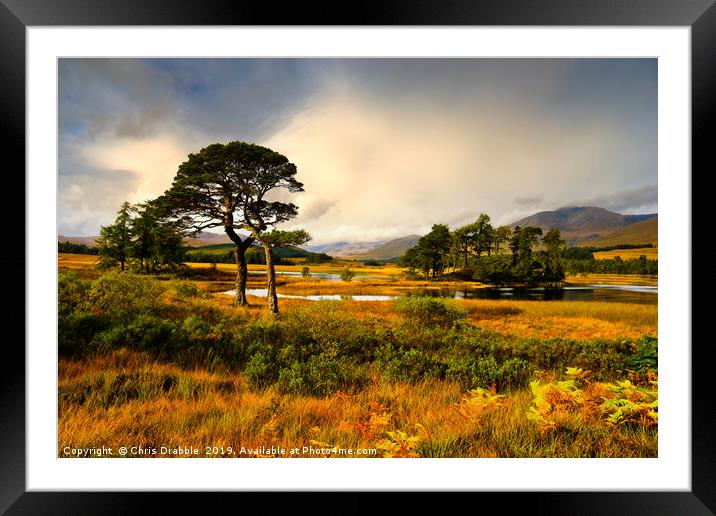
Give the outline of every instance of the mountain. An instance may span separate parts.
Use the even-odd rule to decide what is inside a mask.
[[[230,243],[232,242],[226,233],[199,232],[195,237],[188,237],[184,239],[185,243],[193,247],[202,247],[212,245],[217,245]]]
[[[387,241],[370,241],[354,242],[341,241],[319,245],[304,245],[303,247],[310,251],[327,254],[335,257],[349,256],[368,252]]]
[[[588,240],[577,243],[577,246],[604,247],[615,246],[621,244],[637,244],[650,243],[657,247],[658,243],[658,217],[655,216],[648,219],[636,222],[623,228],[618,229],[610,232],[605,232],[599,239],[593,240]]]
[[[597,207],[569,207],[551,211],[542,211],[514,222],[509,227],[522,226],[532,226],[539,227],[544,231],[554,228],[560,229],[563,238],[567,240],[568,245],[587,245],[592,246],[596,242],[604,241],[614,235],[622,243],[638,244],[643,243],[656,243],[657,234],[656,230],[658,218],[656,214],[626,215],[621,214]]]
[[[354,260],[388,260],[400,257],[408,249],[416,245],[421,236],[413,234],[396,239],[390,240],[377,246],[368,252],[347,256],[347,258]]]

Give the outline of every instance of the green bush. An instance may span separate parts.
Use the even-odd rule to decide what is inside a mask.
[[[203,291],[196,286],[193,282],[187,281],[173,281],[172,284],[173,289],[178,296],[190,298],[195,297],[205,297]]]
[[[90,344],[97,333],[101,332],[107,328],[108,322],[105,318],[92,313],[71,313],[67,315],[63,315],[58,318],[58,356],[71,357],[83,356],[86,352],[90,350]]]
[[[278,380],[279,371],[277,361],[270,356],[261,352],[257,352],[251,356],[244,370],[251,386],[260,388],[265,387],[274,383]]]
[[[486,357],[457,357],[448,362],[447,367],[446,377],[458,381],[467,389],[482,388],[489,388],[494,384],[499,390],[519,388],[527,385],[532,373],[530,366],[526,361],[518,358],[511,358],[500,364],[491,356]]]
[[[348,267],[345,267],[341,272],[339,276],[341,280],[345,282],[349,282],[354,278],[356,274],[353,270]]]
[[[280,369],[277,386],[281,393],[293,393],[317,396],[324,396],[332,394],[339,390],[349,390],[363,386],[368,380],[367,375],[363,374],[363,369],[347,359],[338,359],[328,358],[318,355],[314,355],[304,362],[293,362],[290,367]]]
[[[87,292],[89,289],[89,282],[83,280],[74,272],[58,273],[58,315],[61,317],[81,309],[86,303]]]
[[[417,348],[407,349],[395,349],[392,345],[387,345],[376,352],[378,367],[391,378],[396,380],[416,382],[428,378],[437,378],[442,376],[444,368],[441,363],[422,350]]]
[[[412,296],[400,297],[396,302],[395,309],[402,314],[411,322],[426,326],[433,326],[448,327],[467,317],[468,312],[462,308],[456,306],[452,301],[445,299],[433,297]]]
[[[165,288],[157,280],[126,273],[110,273],[102,276],[93,282],[88,294],[90,305],[108,313],[122,317],[130,317],[155,312],[160,305],[160,297]]]

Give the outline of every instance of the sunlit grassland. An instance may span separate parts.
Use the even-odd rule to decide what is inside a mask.
[[[594,258],[598,260],[613,259],[618,256],[623,260],[633,260],[637,259],[641,256],[644,255],[647,259],[654,260],[658,259],[658,247],[654,246],[654,247],[614,250],[608,251],[601,251],[593,253]]]
[[[612,274],[598,274],[583,273],[579,274],[569,274],[565,279],[565,283],[570,284],[604,284],[654,286],[658,286],[658,277],[649,275]]]
[[[233,307],[233,298],[221,292],[233,288],[234,265],[217,264],[221,279],[213,282],[208,264],[197,264],[199,275],[192,281],[162,280],[122,274],[94,293],[72,287],[67,294],[77,306],[86,301],[91,304],[68,316],[64,332],[81,341],[92,323],[102,337],[71,347],[60,356],[58,375],[58,455],[67,446],[78,448],[131,446],[154,447],[196,446],[205,457],[205,447],[328,447],[376,449],[376,456],[459,457],[656,457],[658,439],[656,425],[633,422],[610,423],[601,405],[619,380],[627,378],[626,357],[644,337],[658,337],[656,305],[583,301],[435,300],[436,306],[416,303],[419,310],[449,307],[457,322],[414,319],[394,301],[365,302],[355,301],[316,302],[282,297],[278,317],[266,312],[265,298],[249,296],[250,307]],[[278,276],[279,293],[393,294],[430,283],[371,279],[337,282],[297,276]],[[540,409],[546,419],[538,422],[532,415],[539,397],[526,380],[558,384],[567,365],[594,369],[593,382],[573,396],[557,389],[548,393],[554,409]],[[93,269],[94,255],[60,255],[59,270],[77,272],[81,279],[95,279],[100,273]],[[267,364],[253,359],[261,353],[280,361],[289,356],[278,375],[265,382]],[[475,382],[489,388],[482,376],[509,382],[492,392],[471,390]],[[157,293],[148,300],[132,291],[145,282],[154,282]],[[506,376],[511,359],[529,365],[529,377],[521,377],[526,370],[513,368],[515,384]],[[262,288],[266,281],[263,275],[249,275],[249,288]],[[316,370],[296,369],[297,364],[308,364],[311,353],[317,353]],[[325,388],[320,384],[325,370],[338,384]],[[121,311],[127,298],[133,303],[132,316]],[[281,266],[280,270],[300,270],[302,266]],[[365,267],[367,274],[376,275],[374,267]],[[474,353],[479,363],[467,363]],[[341,270],[324,266],[322,272]]]
[[[273,388],[251,389],[241,373],[212,373],[202,370],[184,370],[175,366],[153,362],[146,356],[120,349],[109,356],[89,362],[61,361],[59,369],[59,430],[58,453],[66,447],[89,448],[101,445],[117,450],[120,446],[165,447],[197,446],[201,456],[207,456],[205,447],[232,447],[235,452],[243,448],[281,446],[287,449],[303,446],[375,449],[378,457],[386,455],[433,457],[655,457],[657,453],[657,431],[647,427],[614,427],[599,421],[576,421],[559,431],[547,431],[526,416],[534,402],[530,390],[518,390],[493,403],[474,403],[476,398],[452,381],[426,380],[415,383],[383,381],[377,377],[361,392],[320,397],[280,394]],[[255,457],[255,453],[229,456]]]

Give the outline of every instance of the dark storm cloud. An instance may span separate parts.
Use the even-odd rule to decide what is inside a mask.
[[[572,203],[571,206],[596,206],[620,213],[633,214],[639,213],[656,212],[658,207],[658,189],[656,185],[643,186],[644,187],[625,190],[616,192],[612,194],[593,197],[582,200],[577,203]]]

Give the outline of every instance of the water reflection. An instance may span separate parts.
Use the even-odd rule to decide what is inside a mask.
[[[425,296],[464,299],[498,299],[546,301],[590,301],[621,302],[647,304],[658,304],[658,287],[650,286],[626,285],[612,285],[594,284],[556,288],[534,287],[494,287],[474,289],[424,288],[407,291],[404,295],[409,296]],[[349,295],[341,294],[295,295],[277,293],[278,297],[314,300],[328,299],[336,300],[373,301],[383,301],[395,299],[400,296],[394,295]],[[247,289],[246,294],[261,297],[266,297],[267,289]],[[229,295],[235,295],[235,290],[224,292]]]

